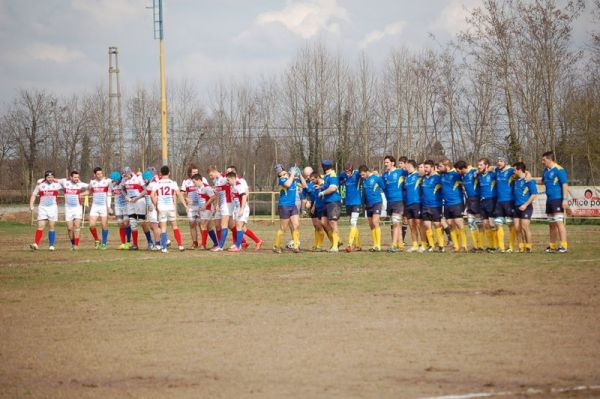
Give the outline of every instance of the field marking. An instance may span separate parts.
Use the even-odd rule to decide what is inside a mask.
[[[419,399],[466,399],[479,398],[494,397],[514,395],[536,395],[548,393],[564,393],[580,391],[591,391],[600,390],[600,385],[583,385],[579,386],[562,388],[551,388],[549,391],[535,388],[528,388],[527,390],[519,391],[483,392],[475,393],[459,394],[425,397]]]

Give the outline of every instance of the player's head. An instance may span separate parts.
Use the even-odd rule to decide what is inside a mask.
[[[326,172],[332,169],[333,167],[333,162],[330,160],[323,160],[322,163],[322,167],[324,172]]]
[[[397,167],[401,169],[406,169],[408,160],[409,159],[405,156],[400,156],[397,163]]]
[[[554,165],[555,161],[555,154],[551,151],[546,151],[542,156],[542,163],[544,167],[551,167]]]
[[[196,187],[199,187],[203,185],[202,176],[198,173],[195,174],[191,176],[191,178],[192,181]]]
[[[363,164],[364,165],[360,165],[359,170],[360,175],[362,179],[366,179],[368,177],[369,173],[369,169],[367,165]]]
[[[313,184],[319,184],[320,182],[320,176],[318,172],[314,172],[314,170],[310,175],[310,179]]]
[[[235,171],[231,171],[226,174],[226,176],[227,180],[230,185],[234,185],[236,181],[237,177],[237,175]]]
[[[145,182],[148,183],[151,181],[154,176],[152,172],[148,170],[147,170],[142,173],[142,177]]]
[[[424,163],[421,163],[419,164],[417,169],[420,176],[424,176],[425,174],[425,170]]]
[[[187,169],[187,175],[190,179],[193,175],[200,173],[199,172],[198,166],[192,163],[192,164],[189,165]]]
[[[274,168],[275,175],[278,177],[283,177],[281,176],[287,175],[287,173],[282,164],[276,164]]]
[[[521,161],[517,162],[513,165],[515,172],[519,178],[524,178],[526,174],[527,169],[526,168],[526,164],[523,162],[519,162]]]
[[[446,173],[446,172],[450,171],[451,167],[450,168],[451,163],[449,159],[445,158],[446,159],[442,159],[438,164],[438,171],[441,173]]]
[[[458,173],[463,174],[464,174],[467,172],[468,166],[467,162],[463,160],[460,160],[454,163],[454,167]]]
[[[353,166],[352,162],[346,162],[344,165],[344,170],[345,172],[348,176],[352,174],[353,172]]]
[[[104,176],[104,175],[103,171],[101,167],[95,167],[93,170],[93,172],[96,178],[98,179],[102,179]]]
[[[435,171],[435,163],[433,160],[429,159],[424,162],[424,171],[425,175],[429,176],[433,174]]]
[[[501,170],[502,170],[506,167],[507,163],[507,162],[506,158],[500,156],[497,160],[496,167]]]
[[[69,175],[72,182],[77,183],[80,181],[80,175],[78,171],[76,170],[72,170]]]
[[[127,166],[123,168],[122,173],[122,177],[126,179],[128,179],[132,177],[133,173],[132,169],[129,167]]]
[[[383,162],[385,170],[390,170],[395,167],[396,163],[396,159],[392,155],[388,155],[384,157],[384,162]]]
[[[216,178],[220,175],[220,173],[216,165],[212,165],[208,167],[207,171],[209,178],[214,180]]]
[[[411,159],[412,160],[407,160],[406,164],[406,168],[407,172],[412,174],[413,173],[417,170],[417,165],[416,161]]]
[[[53,171],[51,170],[46,170],[44,174],[44,179],[48,182],[52,182],[55,180],[55,176]]]
[[[111,181],[116,182],[114,183],[118,183],[121,181],[122,177],[121,173],[118,171],[112,171],[110,177]]]
[[[167,165],[163,165],[160,170],[161,176],[168,176],[170,172],[170,170],[168,166]]]
[[[305,178],[309,178],[314,171],[312,167],[310,166],[306,166],[303,170],[303,172],[302,173]]]
[[[237,174],[237,170],[236,166],[232,165],[231,165],[227,167],[225,173],[228,174],[231,172],[233,172]]]
[[[477,166],[479,174],[480,173],[485,173],[488,169],[490,165],[490,160],[487,158],[481,158],[478,162]]]

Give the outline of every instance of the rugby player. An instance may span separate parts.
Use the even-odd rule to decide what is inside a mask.
[[[305,205],[308,208],[314,230],[314,242],[311,250],[314,252],[318,252],[322,250],[322,246],[326,233],[322,221],[325,206],[323,200],[318,196],[319,188],[322,184],[322,181],[319,173],[313,171],[310,174],[305,188],[303,188],[303,196],[306,202]]]
[[[199,169],[196,165],[192,164],[188,166],[186,179],[182,183],[180,189],[186,199],[189,211],[187,216],[189,224],[192,243],[192,249],[198,248],[199,244],[198,235],[199,207],[199,197],[197,188],[192,179],[193,176],[199,173]]]
[[[123,179],[122,183],[125,189],[127,204],[127,211],[129,219],[129,223],[132,233],[132,243],[131,250],[138,250],[138,225],[140,225],[145,234],[149,230],[145,223],[146,215],[146,206],[145,201],[140,201],[144,196],[145,184],[141,176],[134,173],[130,167],[125,167],[122,173]]]
[[[329,251],[332,252],[338,252],[339,241],[338,222],[341,211],[341,197],[338,190],[339,180],[335,171],[333,168],[333,162],[329,160],[325,160],[321,162],[324,173],[323,180],[319,197],[323,199],[325,204],[325,215],[327,219],[327,223],[331,233],[331,237],[332,245]]]
[[[392,222],[392,244],[387,252],[401,252],[404,248],[404,241],[402,235],[402,216],[404,212],[404,204],[403,199],[404,183],[407,172],[404,169],[396,168],[396,160],[392,155],[387,155],[384,159],[384,164],[385,172],[381,175],[382,179],[385,183],[385,187],[384,192],[387,202],[386,206],[387,214],[390,218]]]
[[[513,188],[515,179],[514,169],[507,164],[506,159],[499,157],[497,161],[495,172],[496,179],[497,197],[494,213],[494,221],[496,225],[496,230],[499,252],[505,252],[504,233],[503,225],[506,223],[509,229],[509,247],[506,251],[508,254],[514,252],[516,241],[516,233],[513,222],[514,208],[514,192]]]
[[[48,237],[50,251],[55,251],[55,240],[56,236],[55,229],[55,224],[58,220],[58,213],[57,196],[63,189],[61,185],[55,178],[53,171],[47,170],[44,174],[44,179],[40,179],[37,183],[30,198],[30,210],[33,212],[35,208],[35,201],[38,196],[39,198],[37,223],[39,223],[34,236],[34,243],[30,244],[31,250],[38,250],[39,245],[47,222],[49,226]]]
[[[207,250],[207,245],[208,237],[210,237],[214,248],[218,247],[219,241],[215,229],[213,229],[214,210],[213,205],[215,192],[205,179],[198,173],[192,176],[192,180],[197,189],[199,200],[199,207],[201,238],[201,242],[200,245],[202,249]]]
[[[565,169],[556,163],[555,156],[551,150],[543,154],[542,158],[542,162],[544,169],[542,181],[546,189],[546,212],[548,217],[550,242],[546,252],[551,253],[566,253],[568,249],[567,234],[564,222],[564,211],[569,209],[568,202],[568,192],[567,173]]]
[[[68,179],[62,179],[59,181],[63,189],[65,201],[65,219],[71,244],[71,249],[75,251],[79,249],[81,223],[83,216],[81,197],[83,193],[87,191],[88,185],[80,180],[80,176],[78,171],[75,170],[71,171]]]
[[[373,247],[368,250],[371,252],[381,252],[381,229],[379,225],[383,202],[382,195],[385,190],[385,183],[381,177],[369,171],[369,169],[366,165],[362,165],[359,167],[359,171],[361,178],[361,185],[363,189],[364,199],[368,222],[371,230],[372,239],[373,243]]]
[[[480,188],[480,209],[483,226],[488,242],[487,251],[491,253],[496,251],[498,247],[497,240],[496,226],[494,219],[494,213],[496,202],[497,194],[495,173],[490,170],[490,161],[486,158],[481,158],[478,162],[478,170],[477,174],[478,180],[478,184]]]
[[[454,166],[458,173],[462,174],[462,182],[464,191],[467,198],[467,223],[471,234],[472,246],[470,252],[481,252],[484,248],[484,239],[485,237],[480,216],[480,197],[479,182],[477,176],[477,169],[468,164],[464,161],[460,160],[455,163]]]
[[[362,251],[358,226],[358,221],[362,202],[361,185],[361,180],[360,171],[353,169],[352,162],[347,162],[344,166],[344,171],[339,176],[339,184],[345,187],[345,201],[346,215],[350,217],[350,229],[348,239],[348,244],[346,248],[346,252],[357,251]]]
[[[434,252],[435,248],[434,237],[434,232],[437,239],[438,247],[438,252],[445,252],[445,245],[444,234],[441,223],[442,213],[442,204],[441,177],[436,171],[436,166],[433,160],[426,160],[424,163],[424,174],[422,184],[423,201],[422,214],[425,233],[429,247],[427,252]]]
[[[110,176],[111,184],[111,188],[110,190],[114,199],[114,213],[119,229],[120,239],[121,243],[119,248],[124,250],[131,248],[131,229],[129,225],[129,219],[127,209],[127,202],[125,190],[121,173],[118,171],[113,171]],[[109,212],[113,212],[112,211],[109,206]]]
[[[451,167],[450,160],[444,159],[438,163],[438,168],[441,178],[441,188],[444,206],[444,216],[451,230],[451,239],[455,252],[467,252],[467,239],[463,221],[464,203],[464,194],[462,182],[462,177],[455,168]]]
[[[519,252],[532,252],[532,235],[530,227],[530,222],[533,212],[533,203],[537,197],[537,186],[534,180],[528,179],[526,165],[522,162],[518,162],[514,164],[515,174],[517,178],[514,183],[513,187],[514,193],[514,224],[519,240]]]
[[[275,173],[278,179],[279,193],[278,211],[280,218],[280,226],[276,233],[273,249],[274,253],[282,253],[282,240],[286,230],[287,230],[291,224],[293,244],[293,252],[297,253],[300,252],[299,245],[300,238],[298,209],[296,205],[296,191],[298,187],[295,181],[296,168],[292,168],[290,173],[284,170],[283,165],[279,164],[275,166]]]
[[[89,229],[95,241],[95,249],[99,249],[106,250],[107,246],[108,232],[108,215],[112,214],[111,201],[112,181],[104,176],[103,168],[97,167],[93,171],[95,178],[90,181],[89,186],[89,190],[92,194],[92,203],[89,214]],[[99,240],[96,224],[99,217],[102,229],[102,241]]]
[[[176,199],[177,197],[188,212],[188,206],[186,200],[183,196],[176,182],[172,181],[169,177],[170,169],[165,165],[160,168],[160,179],[154,182],[152,188],[151,196],[154,207],[158,210],[158,216],[161,232],[161,253],[168,253],[167,246],[167,223],[170,222],[173,230],[173,234],[177,242],[179,251],[184,251],[181,233],[177,225],[177,218]]]
[[[404,215],[408,222],[410,229],[412,245],[406,252],[425,252],[423,244],[424,240],[422,226],[422,178],[418,173],[416,161],[412,160],[407,160],[407,170],[408,174],[404,182],[405,190],[405,200]]]

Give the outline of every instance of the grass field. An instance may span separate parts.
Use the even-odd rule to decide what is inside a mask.
[[[59,230],[57,252],[27,250],[34,227],[12,223],[0,223],[2,254],[0,262],[0,397],[13,398],[235,398],[256,397],[417,398],[456,394],[503,393],[500,397],[600,397],[600,389],[559,390],[600,384],[600,226],[570,226],[570,254],[549,255],[542,252],[547,226],[535,225],[536,254],[463,254],[309,253],[276,255],[269,251],[275,229],[271,226],[256,226],[256,231],[268,241],[264,252],[236,254],[195,251],[161,253],[109,250],[103,252],[92,250],[87,231],[81,252],[68,252],[63,227]],[[303,226],[305,248],[313,241],[308,226]],[[364,229],[361,236],[365,243],[370,237]],[[111,230],[113,246],[119,236]]]

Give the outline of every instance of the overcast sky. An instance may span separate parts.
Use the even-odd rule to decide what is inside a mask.
[[[464,27],[465,8],[476,6],[480,0],[236,0],[165,0],[165,42],[167,75],[169,79],[187,78],[203,91],[221,80],[246,79],[280,72],[307,41],[321,40],[333,50],[342,52],[351,59],[365,50],[378,66],[393,47],[405,46],[414,48],[438,46],[428,35],[432,32],[443,44]],[[128,89],[140,84],[158,84],[158,43],[153,37],[151,0],[0,0],[0,101],[10,101],[18,88],[46,88],[58,94],[67,94],[82,90],[88,91],[99,84],[108,82],[108,46],[119,47],[121,82]],[[584,15],[575,25],[574,46],[583,49],[593,25],[588,15]]]

